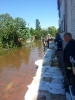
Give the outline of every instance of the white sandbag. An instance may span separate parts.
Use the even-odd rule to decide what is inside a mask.
[[[51,69],[45,69],[47,70],[43,73],[41,77],[48,77],[48,78],[52,76],[51,73],[52,75]]]
[[[31,90],[29,88],[24,97],[24,100],[36,100],[38,99],[33,99],[36,97],[40,95],[42,96],[46,96],[47,94],[47,92],[45,91],[41,91]]]
[[[35,84],[40,82],[40,80],[38,79],[34,79],[31,83],[31,84]]]
[[[52,78],[60,79],[64,79],[64,76],[53,76]]]
[[[30,84],[28,87],[28,88],[34,90],[35,88],[38,92],[38,90],[48,91],[48,86],[47,86],[45,81],[40,80],[40,82],[35,84]]]
[[[52,67],[50,65],[46,65],[42,67],[42,70],[48,69]]]
[[[35,65],[39,66],[42,65],[43,59],[42,59],[35,61]]]
[[[43,61],[42,65],[44,66],[47,65],[51,65],[51,62],[52,58],[44,58]]]
[[[41,64],[38,68],[36,73],[42,71],[43,66]]]
[[[48,88],[52,89],[50,88],[57,89],[63,89],[64,88],[64,84],[59,84],[53,83],[55,84],[48,82],[46,82],[46,84],[48,87]]]
[[[55,67],[51,67],[49,68],[48,68],[44,74],[45,75],[46,74],[54,76],[60,76],[58,75],[63,76],[61,71],[59,71],[61,70]]]
[[[57,46],[54,46],[54,50],[57,50]]]
[[[33,90],[31,89],[38,91],[39,87],[39,83],[37,83],[33,84],[27,85],[28,89]]]
[[[59,66],[59,62],[57,61],[52,61],[51,66]]]
[[[51,60],[55,60],[58,61],[58,59],[59,58],[55,57]]]
[[[55,70],[56,71],[51,74],[54,76],[59,76],[57,77],[62,76],[64,75],[60,72]]]
[[[55,89],[53,88],[48,91],[52,94],[58,94],[65,95],[65,89]]]
[[[37,70],[36,75],[41,75],[46,72],[47,69],[51,67],[48,65],[44,66],[39,66]]]
[[[52,49],[57,50],[57,47],[54,42],[53,42],[49,44],[49,48]]]
[[[37,70],[36,75],[41,75],[45,73],[48,68],[49,70],[51,66],[47,65],[45,66],[39,66]]]
[[[49,77],[42,77],[42,80],[46,82],[51,82],[52,81],[52,77],[47,78]]]
[[[24,100],[33,100],[36,95],[38,95],[38,91],[35,89],[31,90],[29,88],[25,95]]]
[[[40,77],[45,78],[51,78],[52,77],[53,78],[51,74],[44,74]]]
[[[49,69],[47,69],[45,73],[40,77],[44,78],[42,77],[48,77],[49,78],[50,77],[58,79],[64,79],[64,77],[60,71]]]
[[[42,73],[40,72],[41,73],[36,73],[36,77],[37,76],[41,78]]]
[[[52,67],[50,65],[46,65],[42,67],[42,73],[45,73],[47,69],[50,69]]]
[[[44,60],[44,58],[51,57],[53,53],[54,55],[55,51],[53,50],[47,49],[47,50],[43,58]]]
[[[35,80],[41,80],[41,76],[40,75],[38,75],[32,78]]]
[[[59,84],[63,84],[63,80],[61,79],[52,79],[51,84],[55,84],[53,83]]]
[[[41,77],[42,71],[42,67],[44,66],[39,66],[37,70],[36,75],[40,75]]]
[[[66,94],[66,100],[72,100],[70,95],[67,91]]]

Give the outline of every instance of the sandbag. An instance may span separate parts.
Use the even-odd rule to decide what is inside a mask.
[[[34,89],[33,90],[29,89],[28,90],[25,95],[24,99],[27,100],[33,100],[36,95],[38,95],[38,91]]]
[[[59,66],[59,62],[55,61],[57,62],[53,62],[52,60],[51,65],[52,66]]]
[[[51,66],[50,65],[47,65],[43,66],[39,66],[37,70],[36,75],[41,75],[46,72],[47,69],[50,69]]]
[[[46,87],[47,85],[49,89],[64,89],[64,84],[58,84],[54,83],[46,82]]]
[[[42,77],[42,80],[46,82],[51,82],[52,81],[52,77]]]
[[[35,61],[35,65],[40,66],[42,65],[43,59],[42,59]]]
[[[43,59],[49,57],[51,57],[55,52],[55,50],[47,49],[47,50],[44,56],[43,55]]]
[[[53,88],[48,91],[52,94],[58,94],[65,95],[65,89],[55,89]]]
[[[33,100],[46,100],[46,96],[42,95],[37,95],[39,96],[35,96]]]
[[[52,49],[57,50],[57,47],[54,42],[52,42],[49,44],[49,48]]]
[[[42,66],[49,65],[51,65],[51,62],[52,58],[47,57],[49,58],[44,58],[43,61]]]
[[[63,84],[63,79],[58,79],[54,78],[56,79],[52,79],[51,84],[55,84],[53,83],[59,84]]]
[[[48,91],[48,86],[47,86],[45,81],[40,80],[40,82],[35,84],[31,84],[27,87],[32,90],[37,90],[38,91],[39,90]]]
[[[66,94],[66,100],[71,100],[71,96],[67,91]]]

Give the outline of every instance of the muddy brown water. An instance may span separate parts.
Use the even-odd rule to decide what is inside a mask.
[[[24,100],[24,96],[28,88],[27,89],[27,85],[29,85],[30,84],[32,80],[35,75],[36,71],[35,65],[35,61],[39,59],[42,59],[43,55],[44,55],[42,43],[41,41],[37,41],[34,43],[30,44],[18,49],[18,50],[15,51],[5,55],[1,56],[0,57],[0,100]]]

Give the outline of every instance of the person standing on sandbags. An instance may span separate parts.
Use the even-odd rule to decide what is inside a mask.
[[[44,50],[45,52],[46,42],[46,37],[44,37],[42,41],[43,43]]]
[[[48,49],[49,48],[49,44],[51,37],[49,33],[47,36],[47,42],[46,40],[47,44]]]

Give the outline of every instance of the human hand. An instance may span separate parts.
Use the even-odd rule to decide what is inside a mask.
[[[71,55],[70,57],[70,63],[71,61],[71,64],[73,59]]]
[[[75,76],[75,67],[72,67],[72,69]]]

